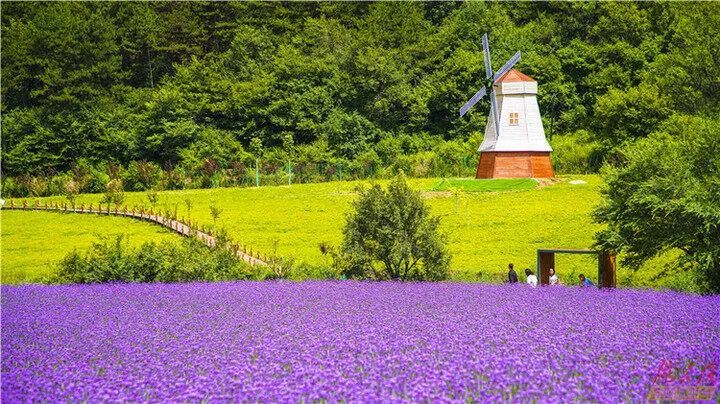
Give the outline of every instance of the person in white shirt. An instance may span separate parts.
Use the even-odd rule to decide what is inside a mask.
[[[549,280],[549,284],[552,285],[558,285],[560,284],[558,276],[556,274],[554,269],[550,267],[549,271],[550,275]]]
[[[526,280],[527,284],[531,285],[533,287],[537,287],[538,282],[537,278],[529,268],[526,268],[525,273],[527,278]]]

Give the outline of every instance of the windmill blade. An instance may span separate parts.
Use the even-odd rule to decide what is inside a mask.
[[[460,112],[460,117],[464,116],[471,107],[485,96],[487,91],[485,86],[484,88],[484,85],[476,94],[461,107]]]
[[[482,38],[482,42],[484,53],[484,58],[486,73],[486,79],[493,77],[492,67],[491,63],[489,46],[487,33],[485,33]]]
[[[496,136],[499,136],[499,129],[500,125],[499,116],[499,112],[494,89],[492,90],[490,94],[491,108],[494,120],[494,124],[496,131]]]
[[[519,50],[513,57],[506,62],[504,66],[495,73],[493,78],[493,82],[497,81],[500,78],[512,68],[521,58],[521,53]]]

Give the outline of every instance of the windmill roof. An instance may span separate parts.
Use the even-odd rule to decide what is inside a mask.
[[[531,82],[535,82],[536,80],[524,74],[517,70],[518,69],[513,68],[506,73],[497,80],[496,83],[505,82],[524,82],[526,81]]]

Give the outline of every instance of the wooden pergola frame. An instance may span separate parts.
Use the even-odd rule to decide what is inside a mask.
[[[597,255],[598,259],[598,267],[597,286],[603,288],[612,288],[616,287],[616,257],[615,253],[595,250],[575,249],[537,249],[537,271],[540,285],[549,285],[549,269],[553,268],[557,270],[555,267],[555,253],[580,254],[586,254]]]

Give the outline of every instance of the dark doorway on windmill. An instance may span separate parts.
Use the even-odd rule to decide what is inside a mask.
[[[549,285],[549,271],[551,267],[558,271],[555,267],[555,253],[572,254],[592,254],[598,256],[597,286],[603,288],[612,288],[616,287],[616,257],[614,253],[594,250],[558,249],[537,249],[537,271],[540,285]],[[566,282],[570,284],[575,282]]]

